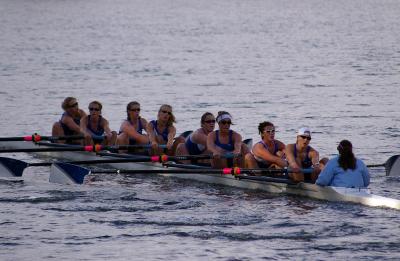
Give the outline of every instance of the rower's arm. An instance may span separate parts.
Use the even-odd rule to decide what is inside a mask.
[[[136,129],[126,121],[124,121],[121,126],[122,133],[123,132],[125,132],[128,136],[128,137],[132,138],[138,142],[138,143],[143,144],[147,143],[149,140],[149,138],[147,134],[142,134],[138,133]],[[146,126],[148,125],[147,121],[143,119],[139,119],[142,121],[142,126]],[[146,133],[147,131],[147,127],[146,128]]]
[[[74,120],[70,116],[66,116],[63,120],[63,123],[70,129],[75,132],[80,133],[85,133],[85,131],[87,124],[87,116],[84,116],[81,120],[80,125],[76,124]]]
[[[242,136],[239,134],[235,132],[233,132],[233,139],[234,145],[234,149],[233,153],[240,154],[241,152],[242,140]]]
[[[111,136],[112,134],[112,132],[109,126],[109,124],[108,119],[107,121],[104,117],[103,119],[103,125],[104,133],[107,135]]]
[[[252,150],[255,155],[267,161],[275,164],[282,168],[287,167],[287,162],[286,160],[282,158],[272,154],[270,151],[266,150],[262,144],[258,143],[254,145]]]
[[[176,128],[174,126],[170,126],[169,128],[168,126],[168,133],[167,148],[170,149],[172,148],[174,141],[174,140],[176,133]]]
[[[191,139],[194,143],[203,145],[204,146],[207,148],[207,135],[206,135],[203,133],[197,130],[192,134]]]
[[[294,145],[292,144],[290,144],[286,146],[286,150],[285,151],[287,160],[290,168],[294,169],[298,169],[300,168],[297,163],[295,158],[294,157]]]
[[[311,149],[310,153],[309,151],[309,156],[312,162],[312,166],[315,168],[319,167],[319,155],[318,151],[314,150],[316,149]]]
[[[219,152],[217,148],[216,149],[215,140],[216,136],[215,132],[212,132],[208,134],[207,139],[207,146],[208,150],[212,152],[214,154],[218,154]]]
[[[158,144],[154,130],[154,127],[152,123],[150,122],[149,122],[146,127],[146,132],[148,133],[150,142],[152,145],[156,145]]]

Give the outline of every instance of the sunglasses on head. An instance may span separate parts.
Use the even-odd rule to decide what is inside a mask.
[[[221,124],[226,125],[228,125],[226,124],[230,125],[233,123],[230,121],[225,121],[224,120],[220,121]]]
[[[71,108],[76,107],[78,106],[78,102],[76,102],[67,106],[69,107],[67,108]]]
[[[91,107],[90,106],[89,111],[100,111],[100,109],[99,108],[95,108]]]
[[[303,139],[311,140],[311,137],[307,136],[300,135],[302,136],[299,136]]]
[[[128,110],[131,111],[135,111],[140,112],[141,109],[139,108],[132,108]]]
[[[164,110],[161,110],[161,112],[167,114],[172,115],[172,112]]]
[[[205,120],[204,122],[209,124],[214,123],[215,123],[215,120]]]

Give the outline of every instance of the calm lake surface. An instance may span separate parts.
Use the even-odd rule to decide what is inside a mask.
[[[389,157],[400,153],[400,123],[398,102],[400,95],[400,2],[396,0],[323,1],[319,0],[234,0],[172,1],[116,0],[57,1],[39,0],[0,0],[0,136],[19,136],[32,134],[51,135],[51,124],[60,118],[62,100],[68,96],[77,97],[82,108],[86,109],[89,101],[98,100],[103,103],[103,114],[110,122],[111,128],[117,130],[125,115],[126,104],[133,99],[142,104],[142,116],[149,120],[154,119],[161,104],[167,103],[173,105],[178,133],[198,128],[200,115],[206,112],[228,111],[235,117],[233,128],[247,138],[259,139],[257,129],[259,121],[270,120],[277,126],[276,138],[286,143],[294,143],[297,129],[308,125],[313,131],[312,145],[320,151],[321,157],[335,155],[337,143],[343,138],[353,141],[356,155],[368,164],[384,163]],[[0,260],[189,260],[249,260],[272,259],[306,260],[399,259],[400,238],[399,211],[348,204],[323,202],[304,198],[235,189],[155,176],[126,178],[114,177],[85,186],[64,186],[48,183],[49,168],[28,168],[24,173],[25,183],[0,182]],[[371,188],[374,193],[400,199],[400,180],[386,177],[383,169],[371,169],[372,181]],[[31,162],[41,161],[27,154],[1,155]]]

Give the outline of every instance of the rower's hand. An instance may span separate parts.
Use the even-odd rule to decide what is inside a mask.
[[[158,143],[153,141],[151,144],[151,148],[154,150],[157,150],[158,148]]]
[[[222,155],[219,151],[215,151],[214,153],[213,151],[213,158],[216,159],[220,159]]]
[[[301,173],[301,168],[300,168],[297,166],[290,168],[290,171],[294,173]]]
[[[239,151],[238,153],[234,152],[231,154],[233,159],[236,159],[241,157],[241,153]]]
[[[166,146],[168,150],[171,150],[173,146],[173,141],[168,141],[170,142],[167,142]]]
[[[320,170],[319,166],[315,166],[313,169],[312,174],[317,175],[319,175],[320,171],[321,173],[321,168]]]

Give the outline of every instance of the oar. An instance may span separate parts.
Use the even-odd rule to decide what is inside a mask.
[[[0,137],[0,141],[31,141],[38,142],[42,140],[54,141],[57,140],[74,140],[81,139],[85,138],[81,135],[65,136],[41,136],[37,134],[34,134],[29,136],[13,137]]]
[[[47,166],[51,166],[54,162],[50,162],[30,163],[20,160],[9,158],[4,157],[0,157],[0,177],[21,177],[23,174],[23,172],[26,168],[31,167]],[[118,163],[141,162],[143,162],[142,156],[138,156],[137,158],[121,158],[115,159],[93,160],[71,161],[64,162],[67,163],[80,165],[83,164],[91,165],[89,164],[99,164]],[[146,159],[147,161],[147,156]]]
[[[366,166],[372,168],[377,167],[384,167],[386,171],[386,176],[400,176],[400,155],[392,155],[385,163],[379,164],[371,164]]]
[[[235,168],[213,169],[171,169],[112,169],[94,170],[67,163],[60,162],[52,164],[49,181],[51,182],[65,184],[82,184],[86,176],[90,174],[122,174],[126,175],[147,174],[210,174],[231,175],[235,175],[235,177],[242,179],[247,179],[278,182],[278,180],[283,181],[286,183],[293,183],[289,180],[287,175],[283,175],[282,178],[272,177],[251,177],[243,175],[245,174],[265,174],[284,173],[290,172],[290,170],[284,169],[245,169]],[[304,169],[303,172],[308,172],[313,171],[310,169]]]
[[[55,147],[64,147],[69,146],[78,147],[82,145],[74,144],[62,144],[58,143],[40,142],[35,143],[40,146]],[[133,145],[116,145],[116,147],[124,146],[128,146],[128,149],[133,148],[149,148],[152,146],[149,144],[137,144]],[[160,148],[166,148],[166,145],[164,144],[162,144],[157,146]],[[115,146],[109,146],[111,149]]]
[[[125,157],[121,157],[114,159],[94,160],[72,161],[66,162],[66,163],[82,165],[80,164],[96,164],[119,163],[148,162],[159,162],[161,163],[169,161],[185,160],[196,159],[209,159],[212,155],[194,155],[172,156],[163,155],[161,156],[148,156],[138,155],[116,154],[111,155],[120,155]],[[38,166],[49,166],[53,164],[53,162],[29,163],[20,160],[9,158],[4,157],[0,157],[0,176],[5,177],[21,177],[25,168],[29,167]],[[229,157],[229,154],[224,157]]]
[[[120,145],[116,146],[90,145],[86,146],[72,145],[59,144],[55,146],[51,145],[49,146],[46,144],[42,143],[39,145],[45,145],[49,147],[36,148],[32,148],[12,149],[4,149],[0,150],[0,153],[7,153],[30,152],[46,152],[69,151],[77,151],[98,152],[104,150],[114,151],[123,150],[127,150],[131,148],[142,148],[146,146],[147,145]]]

